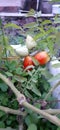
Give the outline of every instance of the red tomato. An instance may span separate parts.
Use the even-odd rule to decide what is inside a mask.
[[[31,70],[32,68],[33,67],[29,68],[26,67],[33,66],[34,64],[31,57],[30,56],[26,56],[23,62],[24,69],[27,68],[27,70]]]
[[[40,52],[35,55],[35,59],[41,64],[39,65],[45,65],[50,59],[50,58],[47,52],[43,51]]]

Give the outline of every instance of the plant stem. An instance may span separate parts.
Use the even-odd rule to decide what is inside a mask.
[[[23,130],[24,128],[23,127],[23,123],[19,125],[19,130]]]
[[[49,114],[43,110],[41,110],[33,106],[27,102],[24,102],[23,105],[29,109],[30,109],[38,114],[43,116],[44,118],[48,120],[52,123],[58,126],[60,126],[60,119],[59,119],[55,116],[53,116]]]
[[[1,106],[0,105],[0,110],[5,111],[3,112],[10,113],[16,115],[20,115],[25,116],[27,114],[23,112],[22,112],[19,110],[15,110],[7,107]]]
[[[28,113],[22,112],[19,110],[15,110],[7,107],[1,106],[0,105],[0,110],[5,111],[3,112],[10,113],[16,115],[20,115],[24,116]],[[60,109],[45,109],[47,110],[42,110],[48,113],[53,115],[60,114]]]
[[[7,53],[5,52],[7,52],[6,48],[6,44],[4,32],[2,24],[2,20],[0,18],[0,23],[2,35],[4,48],[6,59],[7,57]]]
[[[44,110],[44,111],[50,114],[57,115],[55,114],[60,114],[60,109],[48,109]]]

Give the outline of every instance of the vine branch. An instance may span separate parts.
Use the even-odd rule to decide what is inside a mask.
[[[18,109],[19,110],[16,110],[12,109],[7,107],[1,106],[0,105],[0,110],[4,111],[6,113],[10,113],[16,115],[20,115],[24,116],[28,113],[22,112]],[[46,112],[53,115],[60,114],[60,109],[45,109],[47,110],[43,110]]]
[[[0,105],[0,110],[5,111],[3,112],[8,113],[16,115],[20,115],[25,116],[27,114],[23,112],[22,112],[19,110],[15,110],[7,107],[1,106]]]

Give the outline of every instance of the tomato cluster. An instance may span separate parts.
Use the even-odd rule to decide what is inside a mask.
[[[39,62],[40,65],[45,65],[50,59],[50,58],[47,52],[46,51],[42,51],[38,53],[33,57]],[[24,68],[25,68],[32,65],[34,66],[34,63],[31,56],[26,56],[24,59],[23,64]],[[31,68],[30,67],[30,69],[31,69]]]

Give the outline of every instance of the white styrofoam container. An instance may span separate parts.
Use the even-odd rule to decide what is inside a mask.
[[[56,5],[52,5],[52,13],[55,14],[60,14],[60,4],[54,4]]]
[[[60,67],[56,68],[52,65],[54,65],[59,63],[60,65],[60,61],[58,61],[57,59],[54,61],[50,61],[49,66],[49,71],[53,76],[57,76],[55,75],[60,74]],[[60,108],[60,85],[56,86],[58,87],[53,91],[53,94],[52,92],[53,97],[57,98],[58,102],[57,100],[56,106],[59,110]],[[60,80],[59,78],[57,81],[57,79],[54,81],[50,82],[51,87],[52,87],[57,84]]]

